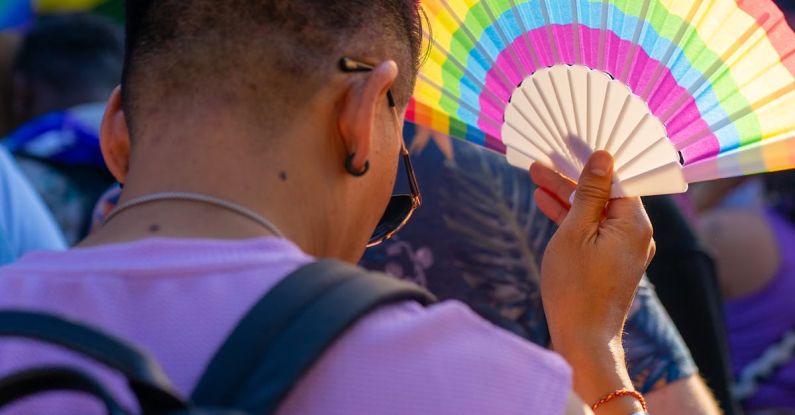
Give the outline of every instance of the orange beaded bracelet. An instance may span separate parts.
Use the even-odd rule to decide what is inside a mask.
[[[634,397],[641,405],[644,411],[647,413],[648,409],[646,401],[642,395],[638,392],[634,390],[626,389],[621,389],[610,393],[595,403],[591,407],[592,411],[596,412],[600,407],[606,404],[612,400],[621,397]]]

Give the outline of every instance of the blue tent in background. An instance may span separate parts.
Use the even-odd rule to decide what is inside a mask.
[[[29,0],[0,0],[0,30],[20,27],[29,21],[33,15],[33,8]]]
[[[64,12],[85,11],[89,11],[108,16],[121,22],[123,18],[123,4],[122,0],[0,0],[0,31],[22,27],[27,23],[37,14],[42,14]]]

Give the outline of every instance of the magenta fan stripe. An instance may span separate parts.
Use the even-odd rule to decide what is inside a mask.
[[[555,45],[549,45],[548,27],[536,29],[514,40],[510,46],[502,51],[486,77],[485,87],[488,91],[482,91],[480,97],[481,114],[477,124],[485,133],[501,138],[501,134],[489,120],[502,120],[508,101],[515,89],[525,78],[539,69],[557,64],[583,64],[593,69],[601,70],[619,78],[625,75],[629,79],[619,79],[629,86],[637,96],[651,91],[647,101],[653,114],[661,118],[674,104],[683,107],[673,119],[663,119],[670,139],[681,151],[686,164],[717,155],[720,149],[717,137],[712,133],[697,143],[683,148],[678,144],[708,127],[703,120],[693,97],[688,95],[683,101],[682,96],[688,94],[687,90],[676,82],[669,69],[662,63],[652,58],[640,47],[620,38],[613,33],[578,25],[551,25]],[[522,60],[524,73],[518,73],[512,53]],[[575,29],[579,34],[582,52],[577,52],[574,34]],[[626,71],[625,67],[632,67],[634,71]],[[533,62],[538,62],[540,67],[535,67]],[[531,50],[528,45],[535,45]],[[563,62],[556,61],[556,56]]]

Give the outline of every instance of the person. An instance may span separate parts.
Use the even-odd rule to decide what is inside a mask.
[[[702,190],[702,194],[725,194],[714,206],[699,216],[700,229],[716,260],[720,287],[724,300],[724,307],[733,371],[736,381],[735,392],[748,413],[787,413],[795,411],[795,348],[792,343],[794,338],[795,314],[789,295],[795,287],[795,262],[789,253],[795,246],[795,173],[783,172],[742,180],[732,180],[715,184],[712,191]]]
[[[653,284],[660,301],[667,311],[691,353],[701,375],[726,415],[731,415],[743,413],[732,393],[733,379],[731,368],[722,299],[718,285],[718,278],[714,260],[692,226],[688,221],[676,199],[682,195],[647,197],[642,200],[655,230],[655,241],[657,245],[657,254],[647,270],[648,279]]]
[[[440,190],[425,193],[422,207],[396,238],[366,252],[361,264],[366,268],[383,271],[426,287],[439,298],[461,300],[490,322],[544,347],[550,347],[549,332],[541,300],[540,281],[541,257],[555,230],[554,223],[544,216],[533,201],[534,188],[523,171],[511,167],[502,155],[431,131],[426,128],[410,125],[405,129],[417,174],[424,188]],[[716,406],[698,375],[698,370],[685,345],[657,297],[653,286],[644,280],[638,290],[625,328],[624,343],[629,373],[636,388],[647,396],[651,410],[654,414],[718,413]]]
[[[61,251],[66,249],[67,245],[56,222],[40,197],[16,164],[11,155],[5,150],[0,147],[0,264],[7,264],[32,252],[43,251]]]
[[[11,102],[13,123],[16,127],[2,142],[15,156],[25,174],[29,178],[56,218],[70,246],[85,236],[90,225],[91,212],[98,198],[114,180],[106,168],[99,148],[98,131],[106,100],[120,79],[123,54],[123,39],[119,29],[103,18],[85,14],[68,14],[43,17],[36,21],[23,40],[15,60]]]
[[[182,394],[192,388],[206,361],[248,307],[292,270],[319,257],[357,262],[368,243],[378,243],[393,234],[416,207],[421,193],[390,199],[400,156],[409,163],[401,135],[404,113],[417,75],[423,32],[416,0],[265,1],[165,0],[127,2],[127,58],[121,87],[110,96],[101,130],[102,151],[114,175],[124,186],[119,204],[104,225],[72,251],[34,254],[0,270],[0,307],[45,310],[102,327],[151,351]],[[606,152],[597,152],[585,167],[571,207],[561,202],[574,194],[575,185],[542,165],[533,166],[531,174],[543,191],[535,192],[539,209],[561,225],[548,246],[541,272],[542,297],[555,353],[533,345],[482,320],[460,303],[446,302],[424,309],[414,302],[380,308],[353,326],[294,387],[278,413],[325,414],[590,413],[586,406],[607,400],[597,413],[627,415],[643,411],[642,401],[632,390],[621,345],[626,314],[644,270],[655,253],[651,226],[638,198],[608,201],[614,161]],[[43,362],[73,362],[106,379],[110,375],[59,351],[12,341],[0,343],[0,374]],[[19,408],[20,413],[90,413],[93,408],[76,396],[52,395]]]
[[[0,264],[7,264],[31,251],[44,250],[64,250],[66,246],[63,236],[49,211],[35,190],[21,171],[11,155],[0,147]],[[0,134],[10,129],[10,96],[6,96],[12,79],[13,56],[19,43],[19,36],[14,32],[1,32],[0,37],[0,86]]]

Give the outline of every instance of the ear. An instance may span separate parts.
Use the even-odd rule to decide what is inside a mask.
[[[121,183],[125,182],[129,166],[130,150],[130,135],[124,112],[122,106],[122,96],[120,87],[116,87],[109,99],[101,125],[100,130],[100,141],[102,153],[107,166],[110,171],[117,180]]]
[[[362,169],[370,156],[371,141],[376,117],[379,111],[388,110],[387,90],[393,86],[398,74],[397,64],[392,61],[385,61],[369,72],[364,72],[356,76],[355,80],[350,84],[342,105],[339,120],[339,129],[347,154],[355,154],[351,166],[358,171]]]

